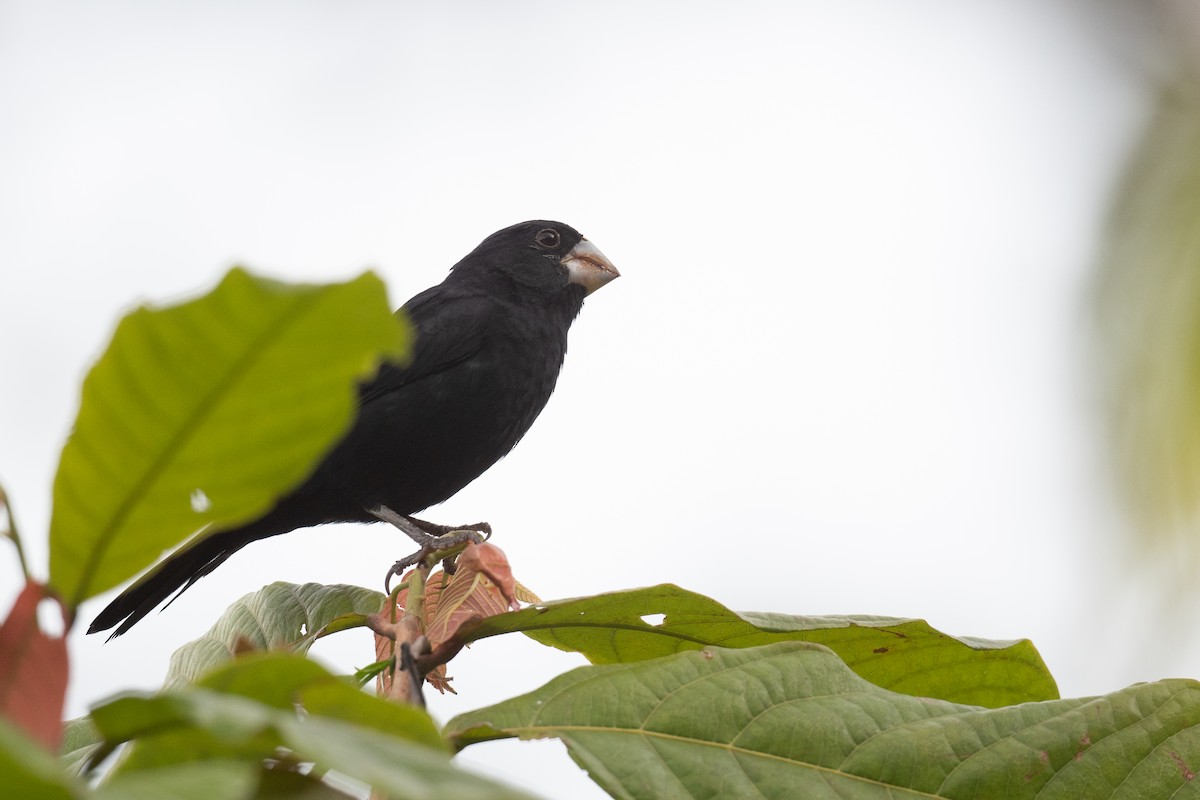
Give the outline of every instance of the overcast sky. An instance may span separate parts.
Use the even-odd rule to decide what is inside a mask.
[[[1136,72],[1082,5],[1028,0],[824,3],[444,3],[340,2],[73,3],[0,1],[0,479],[10,492],[34,564],[44,576],[52,473],[78,403],[78,384],[124,310],[139,302],[175,300],[209,287],[234,262],[286,279],[340,280],[372,267],[387,279],[395,305],[435,282],[489,232],[528,218],[557,218],[578,228],[613,260],[623,276],[586,301],[555,398],[516,452],[427,518],[449,523],[489,519],[520,580],[548,599],[673,581],[738,609],[802,614],[855,613],[921,617],[950,634],[1034,639],[1067,696],[1108,692],[1138,680],[1200,674],[1200,653],[1149,648],[1136,576],[1126,576],[1087,365],[1088,294],[1098,235],[1120,168],[1149,108]],[[380,526],[315,529],[254,544],[114,644],[72,632],[71,715],[118,689],[158,686],[172,650],[203,632],[228,603],[274,579],[374,585],[409,543]],[[483,642],[451,664],[461,696],[431,703],[439,719],[531,689],[582,660],[522,640]],[[468,763],[548,796],[600,797],[556,744],[495,743],[471,749]],[[315,652],[341,671],[374,660],[367,636],[349,634]],[[0,549],[0,602],[9,603],[18,577],[10,551]],[[83,607],[88,620],[111,595]]]

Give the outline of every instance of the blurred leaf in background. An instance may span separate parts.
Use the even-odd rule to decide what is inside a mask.
[[[1096,299],[1100,326],[1100,367],[1122,500],[1130,516],[1138,550],[1187,575],[1200,563],[1200,63],[1192,55],[1200,42],[1200,7],[1178,2],[1162,2],[1144,5],[1141,12],[1150,16],[1154,42],[1142,44],[1150,69],[1162,86],[1156,108],[1131,158],[1116,198],[1101,256]]]

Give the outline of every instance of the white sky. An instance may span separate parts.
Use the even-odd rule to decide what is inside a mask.
[[[428,517],[445,523],[490,519],[521,580],[548,599],[672,581],[741,610],[917,616],[952,634],[1033,638],[1067,695],[1102,693],[1139,680],[1200,673],[1200,652],[1152,648],[1138,582],[1121,556],[1087,367],[1088,283],[1099,227],[1124,155],[1149,108],[1134,74],[1086,16],[1088,6],[1048,2],[664,3],[76,3],[0,1],[0,479],[10,492],[34,562],[44,575],[52,469],[76,408],[79,381],[123,310],[139,300],[173,300],[209,286],[233,262],[286,278],[333,281],[373,266],[388,280],[396,305],[432,283],[490,231],[527,218],[558,218],[579,228],[615,262],[624,276],[591,298],[573,330],[566,369],[548,409],[513,455]],[[157,686],[172,650],[203,632],[229,602],[273,579],[374,585],[408,543],[379,526],[314,529],[255,544],[113,645],[72,632],[71,714],[121,688]],[[518,640],[482,642],[451,665],[461,696],[432,703],[440,719],[533,688],[581,660]],[[600,797],[556,744],[500,743],[469,750],[468,763],[548,796]],[[342,671],[373,660],[367,636],[346,636],[317,652]],[[17,574],[10,552],[0,549],[0,605],[12,601]],[[88,620],[108,597],[84,606]]]

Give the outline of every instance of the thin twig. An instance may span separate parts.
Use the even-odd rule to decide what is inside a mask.
[[[5,528],[0,534],[12,541],[15,547],[20,567],[26,580],[30,580],[31,574],[25,556],[23,547],[8,496],[4,488],[0,485],[0,504],[3,508],[4,514]]]

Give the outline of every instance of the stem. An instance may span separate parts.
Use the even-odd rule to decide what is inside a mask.
[[[399,594],[410,586],[410,581],[403,581],[390,592],[389,596],[390,622],[396,623],[396,616]]]
[[[20,567],[27,582],[31,577],[18,529],[14,517],[8,496],[4,488],[0,485],[0,507],[3,507],[5,526],[2,535],[11,540],[15,547]]]
[[[423,619],[424,607],[424,596],[426,579],[430,569],[424,562],[417,565],[408,582],[410,584],[405,607],[405,613],[414,617],[418,620]]]

